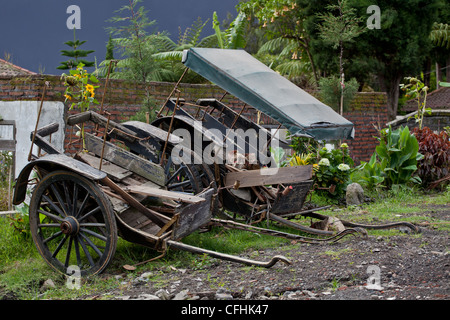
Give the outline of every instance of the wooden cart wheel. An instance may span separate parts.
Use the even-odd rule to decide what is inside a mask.
[[[203,190],[203,186],[201,182],[201,178],[198,171],[194,165],[185,163],[180,160],[174,162],[174,158],[170,155],[167,155],[167,160],[162,164],[165,170],[166,180],[166,186],[169,191],[175,191],[187,193],[197,194]]]
[[[30,203],[29,214],[32,237],[39,252],[44,259],[53,269],[66,274],[69,267],[73,270],[78,266],[81,276],[97,274],[103,271],[111,260],[115,252],[117,241],[117,228],[114,213],[110,201],[95,183],[75,173],[66,171],[55,171],[44,176],[34,191]]]

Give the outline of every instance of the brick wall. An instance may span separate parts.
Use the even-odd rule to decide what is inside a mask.
[[[358,93],[350,108],[343,116],[355,124],[355,139],[350,141],[344,141],[349,145],[351,154],[356,163],[369,160],[378,142],[374,137],[378,135],[376,127],[383,127],[387,120],[387,112],[386,95],[382,93]],[[45,75],[33,75],[20,77],[0,77],[0,100],[6,101],[29,100],[41,100],[45,82],[49,84],[45,97],[45,101],[64,101],[64,95],[65,88],[59,76]],[[122,80],[109,80],[107,92],[104,98],[104,109],[111,113],[113,121],[124,121],[141,109],[141,103],[145,95],[145,89],[144,85]],[[188,102],[194,102],[200,98],[214,98],[219,99],[224,95],[224,90],[216,86],[204,84],[179,84],[180,96]],[[156,101],[155,108],[159,109],[160,105],[164,102],[174,87],[174,83],[166,83],[155,82],[147,84],[147,88]],[[230,95],[226,95],[222,102],[238,110],[242,109],[242,102]],[[251,120],[256,122],[257,112],[249,106],[243,114]],[[99,84],[100,88],[96,90],[99,103],[102,99],[105,82],[101,80]],[[271,119],[263,114],[260,120],[262,124],[271,124]],[[91,110],[99,110],[97,106]]]
[[[355,139],[347,141],[345,141],[349,146],[351,157],[358,163],[361,161],[369,161],[378,143],[377,137],[379,129],[384,128],[386,123],[388,122],[387,103],[386,94],[377,92],[373,93],[358,93],[350,106],[348,111],[344,113],[344,117],[350,121],[355,125]]]

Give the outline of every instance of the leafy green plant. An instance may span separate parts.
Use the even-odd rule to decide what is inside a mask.
[[[408,127],[401,127],[394,131],[390,126],[388,129],[381,130],[379,140],[379,144],[376,148],[376,152],[380,160],[384,175],[384,185],[390,188],[394,185],[405,184],[411,182],[416,183],[420,183],[421,181],[420,177],[413,175],[417,168],[417,162],[423,158],[423,155],[419,153],[419,145],[415,136],[411,134]]]
[[[377,158],[377,154],[375,152],[371,158],[369,162],[361,162],[360,166],[356,169],[361,171],[360,180],[357,182],[361,182],[365,184],[369,190],[374,190],[383,183],[384,179],[384,171],[381,165]]]
[[[8,217],[11,221],[11,225],[15,231],[15,235],[16,235],[22,240],[30,240],[31,238],[31,234],[29,220],[29,206],[25,203],[20,206],[16,206],[15,209],[18,213],[12,217]]]
[[[299,166],[312,164],[314,160],[314,154],[310,153],[306,154],[302,153],[304,154],[294,154],[288,158],[288,165],[291,166]]]
[[[5,151],[0,151],[0,187],[5,187],[9,185],[8,181],[9,177],[9,171],[13,162],[13,155],[11,152]]]
[[[344,81],[344,88],[342,88],[341,80],[337,76],[333,75],[333,76],[321,78],[319,81],[320,90],[319,94],[322,101],[326,104],[333,108],[333,110],[339,112],[340,107],[341,103],[341,92],[343,95],[343,109],[344,113],[353,99],[355,94],[358,90],[359,85],[357,81],[353,78],[349,81]]]
[[[291,136],[289,132],[287,138],[291,140],[291,146],[295,154],[312,153],[316,154],[318,149],[320,148],[320,143],[316,140],[311,138],[298,136]]]
[[[423,82],[418,79],[414,77],[409,77],[405,78],[410,82],[407,84],[400,84],[400,88],[406,92],[406,97],[411,98],[417,99],[418,111],[416,115],[414,116],[419,126],[419,129],[422,129],[423,118],[425,113],[431,114],[431,108],[426,108],[426,103],[427,95],[429,88],[425,86]]]
[[[64,85],[66,88],[64,95],[66,99],[65,102],[71,102],[70,109],[77,108],[82,112],[89,110],[90,104],[99,104],[95,97],[95,89],[99,87],[94,85],[99,82],[97,78],[94,75],[90,74],[84,69],[85,65],[82,63],[80,63],[75,70],[70,70],[69,75],[65,74],[62,74],[62,78],[64,79]]]
[[[443,47],[450,49],[450,24],[439,23],[435,22],[432,27],[432,30],[430,34],[430,38],[433,43],[438,46]]]
[[[330,195],[334,198],[339,199],[343,196],[350,181],[350,176],[353,170],[352,168],[354,163],[349,154],[347,144],[343,143],[340,147],[330,150],[324,147],[319,152],[319,157],[320,159],[318,163],[313,165],[315,187],[319,193],[329,192],[328,195]]]
[[[285,150],[284,149],[279,147],[277,148],[272,148],[270,147],[269,149],[272,157],[277,167],[282,167],[286,166],[285,154],[286,154]]]
[[[224,49],[235,49],[244,48],[246,44],[245,35],[245,27],[247,23],[246,17],[245,13],[241,11],[236,18],[225,31],[221,31],[219,22],[218,17],[216,12],[213,13],[213,28],[215,32],[218,42],[219,48]]]
[[[95,97],[95,90],[100,86],[95,86],[94,84],[98,83],[98,79],[92,74],[90,74],[84,69],[85,65],[82,63],[80,63],[75,70],[70,70],[69,75],[65,74],[62,74],[62,78],[64,79],[64,85],[66,88],[64,95],[66,99],[65,102],[71,102],[70,109],[77,108],[82,112],[88,111],[91,104],[100,104]],[[84,123],[81,126],[81,134],[83,146],[84,149]]]

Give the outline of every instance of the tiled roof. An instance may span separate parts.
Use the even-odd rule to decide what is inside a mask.
[[[438,89],[433,91],[427,95],[426,106],[427,108],[436,109],[434,110],[443,109],[450,109],[450,87],[441,87]],[[417,111],[417,100],[409,100],[402,108],[402,110],[408,112],[406,113]]]
[[[32,75],[37,73],[25,69],[15,65],[2,59],[0,59],[0,76],[13,76],[28,75]]]

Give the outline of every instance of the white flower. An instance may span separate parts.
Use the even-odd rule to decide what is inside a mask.
[[[320,160],[318,164],[319,164],[319,166],[321,165],[326,166],[330,166],[330,163],[328,159],[326,158],[324,158]]]
[[[346,171],[350,170],[350,169],[349,165],[345,164],[343,164],[343,163],[339,165],[338,168],[338,169],[342,171]]]

